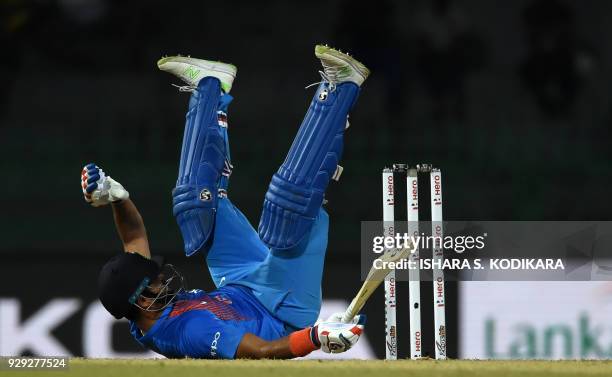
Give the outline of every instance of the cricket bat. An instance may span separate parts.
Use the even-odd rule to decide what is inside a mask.
[[[369,298],[375,290],[384,280],[387,275],[393,270],[388,268],[384,269],[378,269],[372,266],[362,286],[344,313],[342,320],[343,323],[347,323],[353,319],[353,317],[359,313]],[[393,249],[385,253],[380,257],[378,259],[384,262],[396,262],[402,259],[408,258],[410,253],[414,248],[413,244],[410,247],[401,249]]]

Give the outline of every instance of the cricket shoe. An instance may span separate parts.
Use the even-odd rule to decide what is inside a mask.
[[[187,83],[187,87],[179,87],[183,90],[192,90],[197,88],[199,81],[205,77],[214,77],[220,80],[222,89],[225,93],[229,93],[237,72],[237,67],[231,64],[194,58],[179,55],[179,56],[162,57],[157,63],[159,69],[166,72],[173,74],[182,80]]]
[[[360,86],[366,79],[370,73],[369,69],[364,65],[349,55],[326,45],[315,45],[315,55],[321,62],[323,69],[320,73],[323,80],[329,82],[332,88],[343,82],[352,82]]]

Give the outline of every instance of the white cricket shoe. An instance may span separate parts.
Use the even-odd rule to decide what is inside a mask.
[[[349,55],[326,45],[315,45],[315,55],[320,60],[323,67],[323,72],[320,72],[324,81],[327,81],[334,85],[344,82],[353,82],[360,87],[370,73],[369,69],[361,63]]]
[[[159,69],[173,74],[186,82],[191,89],[195,89],[202,78],[207,77],[214,77],[220,80],[222,89],[228,94],[230,91],[237,72],[237,67],[231,64],[194,58],[187,56],[171,56],[161,58],[157,63]]]

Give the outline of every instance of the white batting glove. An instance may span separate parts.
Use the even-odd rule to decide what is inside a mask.
[[[325,322],[343,322],[342,320],[344,316],[345,312],[336,312],[329,316]],[[354,324],[357,324],[361,318],[361,315],[356,315],[349,321],[344,323]]]
[[[104,206],[112,202],[123,200],[129,198],[129,192],[123,188],[121,184],[105,174],[103,170],[93,163],[91,163],[83,167],[81,177],[81,185],[85,201],[96,207]]]
[[[328,353],[337,353],[346,352],[356,344],[360,337],[363,331],[366,319],[366,315],[359,315],[354,317],[352,323],[342,323],[338,320],[337,322],[335,316],[339,313],[336,313],[330,318],[335,320],[322,322],[314,327],[317,333],[318,340],[320,343],[322,351]],[[340,312],[340,319],[342,315]]]

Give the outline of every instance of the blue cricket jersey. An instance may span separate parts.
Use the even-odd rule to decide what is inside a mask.
[[[235,285],[228,285],[211,292],[205,292],[201,290],[194,290],[177,295],[175,302],[166,309],[147,333],[143,335],[134,322],[130,321],[130,330],[135,339],[144,346],[169,358],[217,358],[230,359],[234,358],[239,344],[246,333],[251,333],[265,340],[274,340],[287,335],[283,322],[273,316],[252,294],[249,288]]]

